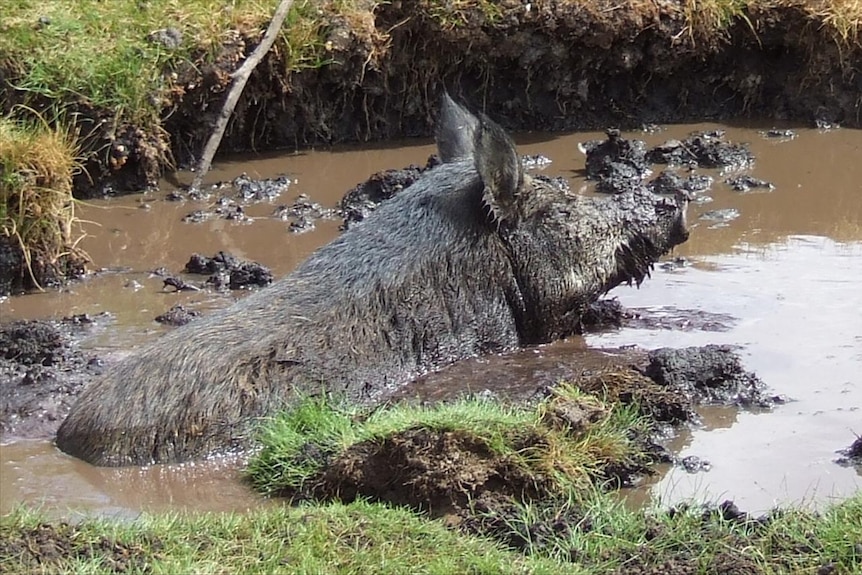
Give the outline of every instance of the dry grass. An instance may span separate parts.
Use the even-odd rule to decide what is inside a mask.
[[[26,123],[3,117],[0,121],[0,217],[0,234],[20,246],[25,268],[21,272],[27,274],[34,287],[41,288],[39,278],[65,274],[65,267],[89,260],[87,256],[77,245],[83,236],[76,226],[78,221],[74,213],[75,203],[72,198],[72,177],[78,166],[75,138],[61,128],[50,128],[43,122]],[[21,277],[22,283],[26,285],[28,279]]]
[[[821,23],[821,29],[826,29],[839,45],[848,47],[853,46],[860,47],[862,44],[862,0],[822,0],[818,2],[805,2],[804,5],[814,20]]]

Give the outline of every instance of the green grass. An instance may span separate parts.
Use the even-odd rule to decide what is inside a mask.
[[[759,518],[751,518],[747,521],[725,519],[717,512],[694,506],[672,513],[659,509],[634,510],[606,494],[594,492],[556,505],[520,505],[515,513],[509,513],[504,523],[506,529],[524,543],[526,553],[553,559],[561,562],[574,561],[594,573],[607,573],[624,568],[665,567],[670,574],[677,572],[669,566],[687,567],[691,573],[780,573],[784,574],[817,573],[819,568],[831,564],[835,575],[859,573],[862,568],[862,493],[819,513],[803,508],[778,510]],[[541,529],[536,526],[559,524],[565,521],[566,529]],[[485,523],[493,525],[494,513],[485,515]]]
[[[636,407],[610,407],[594,398],[565,385],[556,388],[555,395],[533,408],[517,407],[492,400],[469,398],[430,407],[400,404],[379,409],[366,413],[321,399],[307,399],[299,402],[296,407],[264,423],[260,436],[261,450],[249,463],[247,474],[256,489],[269,494],[301,491],[305,485],[319,477],[328,463],[356,445],[364,442],[379,445],[396,436],[412,430],[426,430],[436,433],[454,432],[476,444],[484,445],[489,452],[488,457],[512,464],[527,477],[533,476],[550,482],[552,492],[584,488],[600,477],[609,464],[631,465],[643,461],[643,455],[633,439],[633,432],[647,433],[649,423],[639,415]],[[549,414],[558,406],[573,406],[594,411],[596,419],[580,430],[549,424]]]
[[[269,507],[247,514],[145,515],[132,522],[89,518],[77,524],[49,523],[40,514],[21,510],[0,518],[0,573],[149,573],[156,574],[199,573],[213,574],[294,573],[360,574],[371,573],[501,573],[691,573],[708,574],[741,573],[787,574],[822,573],[849,575],[862,571],[862,493],[819,513],[803,509],[778,510],[762,523],[726,520],[695,507],[672,514],[660,510],[635,511],[614,500],[610,494],[596,492],[558,505],[522,506],[508,517],[501,528],[523,536],[525,553],[516,552],[486,538],[447,529],[443,523],[405,509],[359,501],[351,503],[305,504],[295,507]],[[565,529],[540,529],[541,525],[559,524],[565,522]]]
[[[176,71],[183,67],[198,67],[214,58],[233,29],[254,38],[262,33],[279,0],[196,0],[189,2],[178,0],[47,0],[43,2],[6,1],[0,15],[0,66],[11,72],[11,85],[27,94],[33,103],[51,102],[61,110],[67,104],[110,110],[115,116],[115,122],[145,123],[158,120],[167,101],[168,91],[186,88],[176,85]],[[296,0],[283,31],[279,49],[289,68],[298,69],[324,64],[325,44],[322,36],[325,19],[319,4],[310,0]],[[171,27],[182,33],[182,44],[174,50],[147,38],[152,32]],[[349,3],[342,2],[325,6],[349,11]]]
[[[36,514],[20,511],[0,519],[0,573],[59,573],[92,574],[124,572],[175,575],[179,573],[220,574],[438,574],[467,573],[497,574],[556,573],[554,560],[524,557],[478,537],[467,537],[446,529],[442,523],[428,520],[406,510],[360,502],[350,504],[269,508],[245,515],[220,514],[144,516],[132,523],[90,519],[76,526],[54,524],[50,537],[38,536],[44,520]],[[39,565],[34,555],[53,549],[66,549],[56,558]]]

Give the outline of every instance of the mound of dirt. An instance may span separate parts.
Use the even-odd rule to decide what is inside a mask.
[[[421,428],[395,434],[381,441],[371,440],[355,444],[328,464],[321,480],[314,491],[314,496],[325,500],[334,497],[350,501],[360,496],[428,510],[438,516],[448,510],[465,508],[473,497],[486,492],[499,493],[522,499],[530,499],[542,493],[547,487],[542,478],[527,474],[519,467],[493,453],[488,446],[469,434],[457,431],[437,431]],[[527,437],[523,439],[525,447],[540,442],[541,438]]]

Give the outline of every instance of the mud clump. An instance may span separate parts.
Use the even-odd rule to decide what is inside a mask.
[[[204,284],[218,290],[228,289],[232,290],[266,286],[273,282],[273,274],[268,268],[258,263],[241,260],[226,252],[220,251],[211,258],[198,254],[192,254],[184,269],[185,273],[210,276]]]
[[[266,202],[271,202],[286,192],[289,188],[291,182],[287,175],[272,179],[253,179],[246,174],[242,174],[230,182],[217,183],[207,190],[192,190],[188,192],[172,191],[164,198],[169,201],[184,201],[188,199],[199,201],[209,200],[214,193],[220,195],[206,208],[196,210],[181,218],[184,223],[199,223],[215,218],[240,222],[254,222],[246,214],[244,205]],[[301,194],[290,204],[281,204],[275,210],[272,216],[290,223],[288,230],[292,233],[298,233],[314,230],[316,220],[338,218],[338,210],[326,208],[312,201],[305,194]]]
[[[622,193],[641,183],[642,179],[650,173],[650,169],[647,159],[646,144],[642,141],[622,138],[620,131],[615,128],[606,130],[607,140],[586,142],[580,149],[586,154],[586,172],[587,178],[599,181],[595,190],[604,193]]]
[[[150,564],[155,555],[163,546],[160,540],[155,537],[147,538],[146,545],[129,544],[103,536],[96,536],[84,532],[75,526],[62,522],[55,524],[41,524],[33,528],[1,528],[0,533],[0,571],[4,565],[10,565],[27,567],[29,572],[53,572],[60,569],[60,563],[66,563],[71,560],[92,560],[98,558],[100,566],[110,572],[117,573],[135,572],[144,573],[152,572]]]
[[[336,209],[325,208],[318,203],[311,201],[307,195],[301,194],[296,198],[292,204],[279,206],[275,211],[273,215],[282,220],[289,222],[289,232],[294,233],[304,233],[315,229],[317,220],[324,219],[333,219],[337,217],[339,213]]]
[[[643,413],[656,422],[674,424],[699,421],[696,409],[697,405],[732,405],[747,408],[767,408],[782,402],[782,398],[768,395],[764,383],[754,374],[744,370],[739,356],[728,346],[709,345],[679,349],[664,348],[648,352],[643,365],[620,366],[594,372],[586,372],[573,379],[572,384],[585,392],[603,397],[608,401],[637,405]]]
[[[617,402],[627,405],[635,404],[647,416],[657,422],[675,424],[696,420],[695,404],[693,398],[680,390],[661,385],[632,367],[621,367],[583,374],[572,381],[573,385],[585,392],[605,398],[610,402]]]
[[[739,169],[750,167],[754,162],[754,157],[746,145],[729,142],[724,139],[725,131],[719,130],[707,132],[695,132],[682,141],[676,140],[670,140],[661,145],[657,146],[648,152],[647,159],[652,163],[706,168]]]
[[[862,470],[862,436],[860,436],[852,443],[850,447],[839,452],[843,456],[836,461],[839,465],[846,466],[854,466],[861,470]]]
[[[46,437],[54,431],[68,412],[76,397],[89,381],[101,371],[101,360],[84,354],[73,346],[73,333],[96,321],[88,316],[75,316],[58,323],[43,321],[20,321],[0,326],[0,435],[13,435],[19,437]]]
[[[775,189],[775,185],[770,182],[744,174],[725,179],[725,183],[737,192],[745,193],[756,189],[768,191],[772,191]]]
[[[172,306],[172,307],[164,313],[155,317],[155,321],[162,324],[176,327],[187,324],[200,315],[200,312],[196,310],[189,310],[180,304]]]
[[[683,178],[678,172],[671,170],[663,170],[657,177],[648,183],[648,187],[653,193],[660,194],[673,194],[680,190],[687,192],[691,197],[707,191],[712,186],[714,179],[709,176],[690,173]]]
[[[346,193],[338,205],[343,218],[342,230],[346,230],[353,224],[363,221],[366,217],[378,207],[380,203],[393,197],[394,195],[412,185],[420,176],[425,171],[441,163],[437,155],[431,155],[424,166],[419,166],[414,164],[402,169],[385,170],[374,174],[366,181],[357,185]]]
[[[583,143],[579,147],[586,156],[586,175],[588,179],[597,180],[596,191],[601,193],[616,194],[642,187],[644,179],[652,173],[652,164],[686,167],[690,170],[697,168],[743,169],[752,166],[755,158],[746,145],[724,141],[724,131],[695,132],[683,141],[672,140],[648,150],[643,141],[623,138],[619,130],[609,128],[606,141],[594,140]],[[711,177],[690,172],[685,178],[673,170],[663,170],[660,175],[647,184],[647,188],[654,193],[675,195],[681,193],[691,198],[708,190],[714,181]],[[728,185],[749,186],[744,191],[756,187],[767,187],[771,185],[746,175],[727,179]]]
[[[765,395],[765,385],[755,374],[745,371],[740,358],[729,346],[715,345],[679,349],[663,348],[648,352],[649,362],[643,373],[660,385],[694,399],[699,404],[735,405],[745,407],[770,407],[781,399]]]

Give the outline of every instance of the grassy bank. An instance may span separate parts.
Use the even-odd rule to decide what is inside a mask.
[[[495,540],[448,529],[443,523],[404,509],[366,502],[318,504],[270,508],[246,515],[144,516],[131,523],[106,520],[87,520],[75,525],[48,521],[36,514],[22,511],[0,518],[0,571],[11,574],[40,573],[203,573],[212,574],[293,573],[297,574],[422,573],[547,573],[780,574],[819,573],[849,575],[862,570],[862,494],[820,513],[801,510],[782,510],[758,521],[727,518],[720,513],[693,509],[673,513],[631,511],[603,496],[592,500],[581,520],[540,539],[534,510],[509,518],[509,542],[526,533],[527,545],[519,545],[526,553],[517,552],[499,542],[507,538],[497,532]]]
[[[427,133],[427,103],[416,98],[433,99],[440,83],[459,83],[465,73],[483,102],[501,98],[504,110],[551,97],[556,105],[527,111],[514,124],[535,127],[537,114],[544,130],[614,121],[636,114],[642,96],[618,94],[612,104],[577,101],[576,94],[588,94],[577,85],[578,63],[618,73],[617,50],[626,62],[645,48],[636,38],[654,36],[657,58],[642,70],[624,68],[638,84],[674,70],[669,58],[680,58],[679,67],[689,73],[688,57],[699,63],[731,43],[733,33],[756,50],[760,35],[776,36],[770,26],[793,27],[773,50],[800,49],[795,57],[812,64],[812,51],[820,51],[829,64],[806,77],[806,85],[837,85],[828,75],[852,76],[857,65],[862,7],[857,0],[687,0],[659,5],[646,2],[611,5],[583,0],[531,4],[470,1],[409,0],[402,3],[380,3],[373,0],[297,0],[269,59],[247,89],[248,101],[241,101],[223,147],[230,150]],[[209,131],[209,121],[230,82],[230,74],[256,45],[278,0],[194,0],[98,1],[48,0],[41,2],[7,1],[0,15],[0,110],[26,116],[20,104],[53,116],[58,109],[74,122],[92,182],[76,180],[85,189],[111,177],[131,189],[152,185],[159,172],[173,161],[194,158]],[[518,63],[518,55],[531,46],[517,46],[515,55],[498,51],[500,35],[511,38],[521,31],[533,34],[542,59],[527,63]],[[754,71],[726,83],[728,91],[739,95],[740,111],[749,110],[765,80]],[[555,63],[571,72],[541,89],[529,79]],[[681,102],[666,102],[666,106],[699,105],[684,86],[671,88],[683,94]],[[552,120],[558,116],[581,115],[586,109],[601,108],[595,118]],[[848,98],[829,103],[848,110],[857,106]],[[806,102],[802,107],[812,112],[824,102]],[[579,31],[577,42],[565,40],[570,31]],[[568,45],[574,60],[559,58]],[[497,91],[490,88],[494,77],[500,78]],[[597,45],[604,55],[589,55]],[[429,38],[416,37],[424,29]]]
[[[183,86],[178,74],[215,61],[225,45],[243,36],[252,41],[261,36],[278,0],[253,0],[226,2],[211,0],[184,2],[173,0],[150,0],[131,3],[120,0],[49,0],[41,3],[7,2],[0,19],[0,66],[11,72],[10,85],[27,104],[47,103],[60,108],[80,104],[92,108],[110,110],[116,123],[130,122],[140,124],[160,121]],[[324,48],[319,32],[325,21],[324,11],[316,9],[317,2],[298,1],[284,27],[279,48],[287,65],[294,69],[321,64]]]
[[[215,62],[228,44],[238,42],[253,44],[261,35],[279,0],[190,1],[158,0],[130,3],[119,0],[49,0],[37,3],[19,1],[5,4],[0,20],[0,66],[8,73],[7,85],[1,87],[6,99],[59,107],[78,105],[111,111],[115,122],[159,122],[188,87],[190,69],[199,69]],[[794,0],[682,0],[678,8],[682,23],[681,38],[697,42],[714,43],[723,39],[734,24],[743,22],[757,34],[758,15],[777,6],[800,8],[814,25],[821,28],[836,42],[846,46],[859,45],[862,26],[862,6],[857,0],[825,0],[817,3]],[[330,64],[329,53],[336,48],[328,34],[342,21],[357,29],[370,21],[378,3],[370,0],[331,0],[323,3],[296,0],[275,50],[288,72]],[[479,14],[486,25],[493,26],[515,8],[481,0],[451,3],[427,0],[418,3],[444,30],[468,26]],[[580,6],[585,10],[602,10],[602,6],[583,0],[569,0],[562,5]],[[643,4],[640,8],[646,17],[655,9]],[[225,65],[234,65],[244,49]]]

